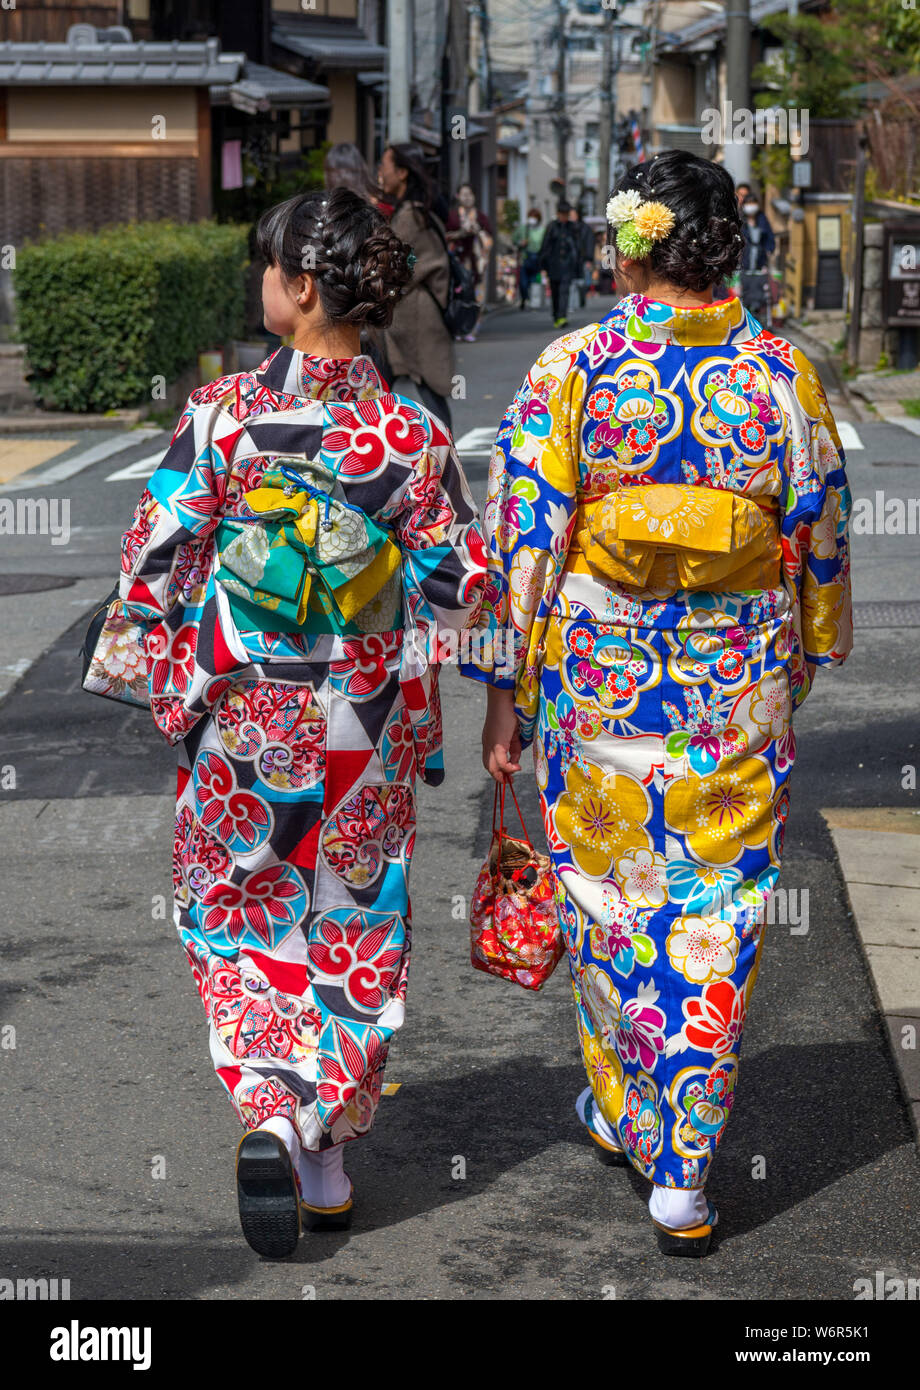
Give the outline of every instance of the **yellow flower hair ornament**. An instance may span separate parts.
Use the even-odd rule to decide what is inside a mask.
[[[616,245],[623,255],[631,259],[641,260],[647,258],[656,243],[664,239],[675,227],[674,213],[664,203],[653,201],[643,202],[640,195],[634,189],[615,194],[607,203],[606,212],[608,223],[616,229]]]

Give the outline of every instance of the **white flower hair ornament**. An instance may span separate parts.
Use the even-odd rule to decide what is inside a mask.
[[[631,259],[642,260],[650,255],[654,245],[669,235],[676,223],[673,212],[663,203],[654,201],[644,201],[636,189],[617,193],[609,199],[605,209],[608,224],[616,230],[616,245],[623,255]]]

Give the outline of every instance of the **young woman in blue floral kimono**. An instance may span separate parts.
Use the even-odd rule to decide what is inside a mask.
[[[852,642],[847,527],[850,504],[839,437],[816,373],[799,349],[763,330],[735,298],[713,303],[713,286],[733,274],[744,243],[732,181],[719,165],[674,150],[628,172],[608,204],[622,299],[603,321],[553,341],[533,365],[500,427],[492,458],[486,520],[490,565],[485,608],[491,624],[513,628],[518,666],[512,678],[489,669],[465,669],[490,685],[483,762],[497,781],[514,776],[531,741],[571,969],[588,1086],[575,1109],[606,1161],[630,1161],[653,1185],[649,1209],[667,1253],[705,1254],[717,1213],[702,1191],[735,1098],[742,1031],[763,945],[765,906],[779,873],[795,744],[791,713],[807,696],[816,669],[843,662]]]
[[[348,1224],[353,1194],[342,1164],[344,1145],[371,1129],[390,1041],[403,1020],[410,945],[409,872],[415,834],[414,780],[441,781],[440,715],[430,633],[462,629],[477,616],[486,564],[478,516],[448,431],[416,403],[385,392],[371,360],[358,354],[361,325],[385,327],[411,274],[411,251],[361,197],[342,189],[292,199],[265,216],[259,228],[266,327],[293,340],[251,373],[226,377],[194,392],[123,541],[121,597],[128,616],[144,624],[152,717],[180,755],[173,869],[176,923],[208,1015],[212,1061],[247,1132],[237,1153],[240,1218],[249,1245],[269,1257],[291,1253],[303,1225]]]

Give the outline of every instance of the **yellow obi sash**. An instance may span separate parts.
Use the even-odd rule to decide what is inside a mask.
[[[625,487],[593,501],[579,502],[567,569],[586,570],[635,588],[721,589],[748,590],[778,587],[781,581],[781,549],[777,499],[769,497],[754,499],[725,490],[689,484],[657,484]]]

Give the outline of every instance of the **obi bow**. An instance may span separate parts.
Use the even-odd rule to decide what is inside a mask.
[[[781,551],[775,498],[754,499],[726,490],[687,484],[655,484],[624,487],[595,501],[579,504],[573,548],[582,552],[589,566],[611,580],[639,588],[648,585],[654,562],[661,553],[673,556],[679,585],[685,589],[741,589],[775,587]]]
[[[290,632],[386,631],[397,625],[400,611],[399,580],[401,553],[383,528],[359,508],[335,497],[290,467],[264,473],[262,485],[245,493],[246,504],[257,520],[225,519],[216,530],[220,565],[215,577],[228,593],[235,622],[244,629]],[[380,594],[386,609],[369,628],[363,610]],[[319,464],[307,464],[330,487],[335,477]]]

